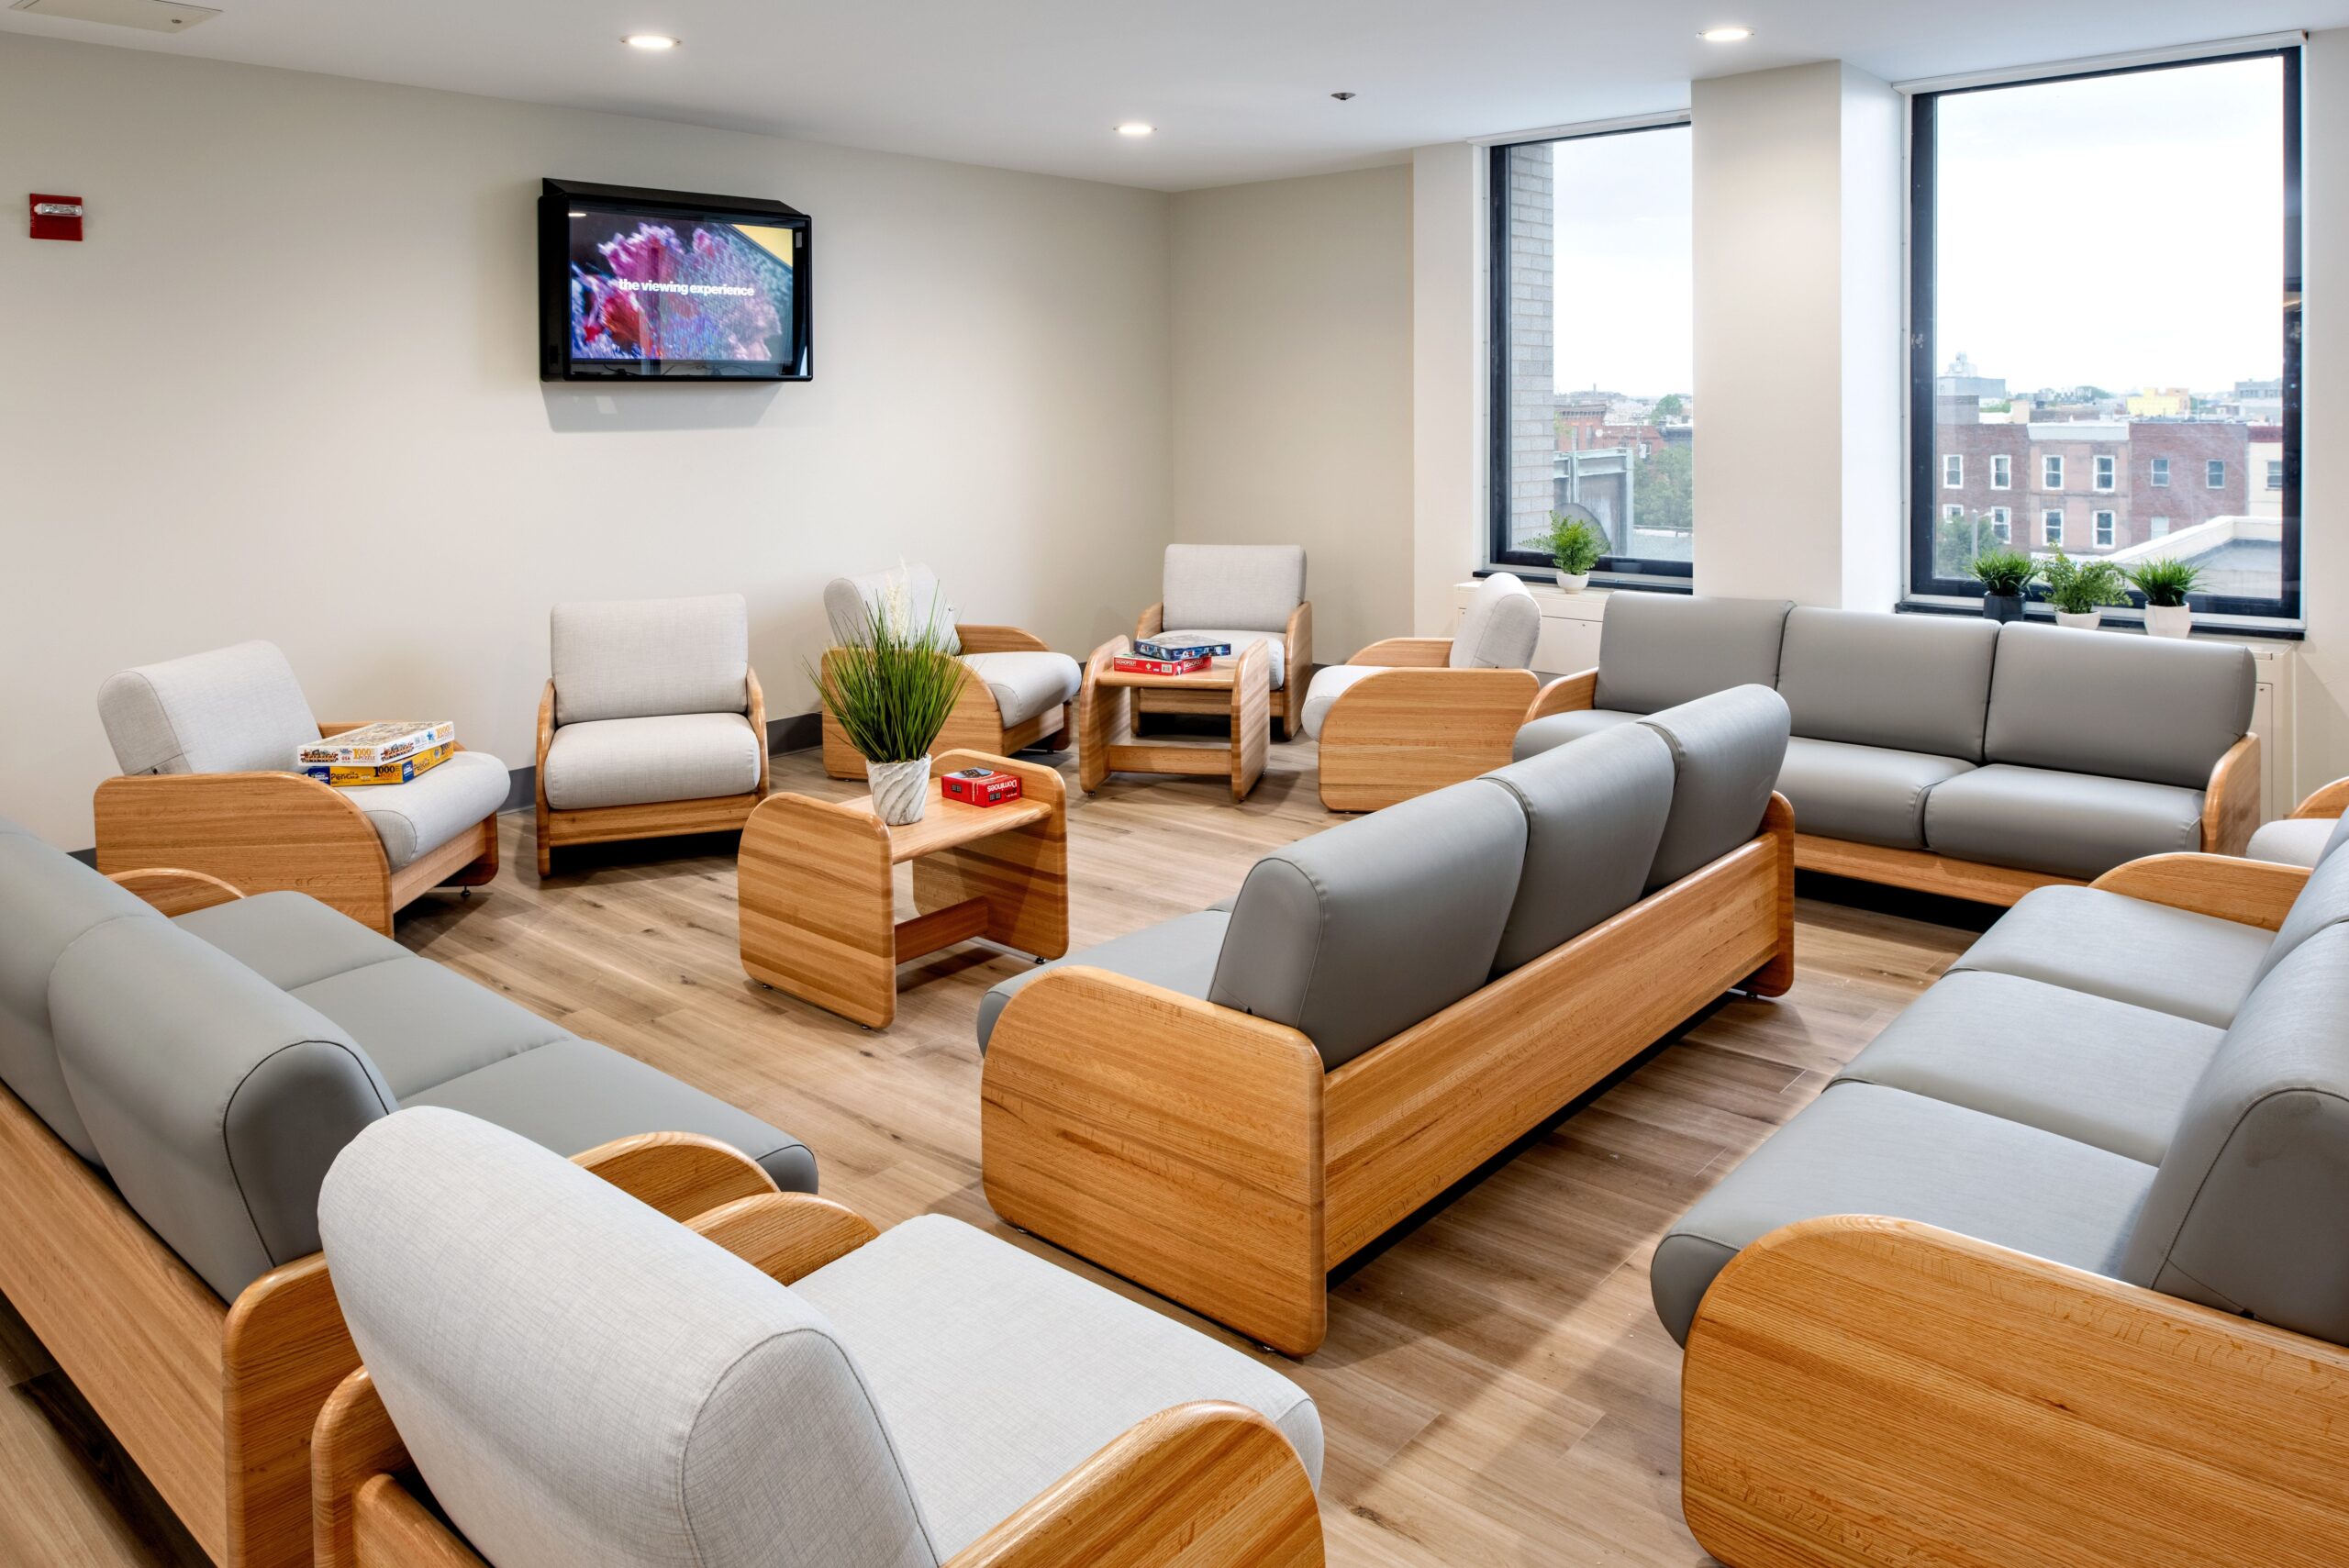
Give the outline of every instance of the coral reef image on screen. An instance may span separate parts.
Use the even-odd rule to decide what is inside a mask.
[[[589,211],[570,217],[570,352],[573,359],[609,361],[704,361],[788,364],[796,355],[793,341],[794,232],[791,228]]]

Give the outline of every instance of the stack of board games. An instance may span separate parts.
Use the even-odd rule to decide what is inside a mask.
[[[1163,676],[1186,675],[1208,669],[1212,662],[1208,654],[1199,654],[1173,659],[1127,654],[1114,655],[1113,667],[1117,672]]]
[[[1181,662],[1198,657],[1230,657],[1232,646],[1227,642],[1215,642],[1186,639],[1138,639],[1134,645],[1134,655],[1143,658],[1174,662]]]
[[[454,751],[454,722],[389,721],[365,725],[306,745],[297,750],[296,771],[334,786],[407,784],[448,759]]]
[[[941,794],[947,798],[963,801],[982,807],[1022,798],[1022,782],[1017,774],[974,766],[947,774],[941,778]]]

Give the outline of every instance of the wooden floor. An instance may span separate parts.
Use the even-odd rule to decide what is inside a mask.
[[[1291,1372],[1316,1397],[1329,1437],[1322,1501],[1335,1564],[1701,1564],[1677,1508],[1677,1351],[1653,1315],[1645,1271],[1654,1240],[1675,1217],[1797,1109],[1971,940],[1968,931],[1912,917],[1913,907],[1820,902],[1809,883],[1798,909],[1798,984],[1779,1002],[1727,1001],[1645,1062],[1353,1264],[1334,1290],[1326,1348]],[[874,1033],[748,982],[737,962],[731,839],[570,850],[543,887],[533,878],[528,813],[507,817],[501,879],[470,901],[435,893],[401,916],[400,940],[584,1036],[628,1051],[796,1133],[818,1154],[825,1191],[885,1226],[931,1210],[1003,1232],[980,1194],[974,1012],[980,993],[1027,961],[981,949],[956,950],[901,971],[901,1012],[889,1030]],[[1081,947],[1227,895],[1260,852],[1333,824],[1316,796],[1310,743],[1275,745],[1261,785],[1239,806],[1221,779],[1165,780],[1119,775],[1087,798],[1069,777],[1073,929]],[[0,1563],[169,1564],[199,1562],[12,1317],[1,1308]],[[863,788],[825,780],[812,751],[775,759],[776,788],[841,799]],[[1066,1266],[1101,1277],[1063,1253],[1013,1237]]]

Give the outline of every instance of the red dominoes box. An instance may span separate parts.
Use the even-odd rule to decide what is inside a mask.
[[[982,806],[988,806],[1022,797],[1021,779],[1016,774],[981,768],[969,768],[944,775],[941,780],[942,796]]]

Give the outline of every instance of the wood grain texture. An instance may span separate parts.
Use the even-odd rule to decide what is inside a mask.
[[[751,791],[722,796],[572,809],[553,808],[546,795],[547,758],[557,728],[553,722],[555,686],[551,679],[543,690],[537,728],[535,804],[539,874],[543,877],[552,874],[552,850],[562,845],[605,843],[739,830],[756,806],[769,795],[771,768],[763,689],[753,670],[746,672],[746,721],[757,740],[759,775]]]
[[[2083,1568],[2310,1568],[2337,1562],[2349,1531],[2349,1472],[2340,1463],[2339,1428],[2349,1401],[2349,1351],[1906,1220],[1841,1215],[1785,1227],[1740,1251],[1706,1294],[1690,1337],[1683,1382],[1684,1507],[1698,1541],[1734,1568],[2003,1568],[2026,1563]]]
[[[2205,852],[2241,856],[2262,819],[2261,749],[2258,736],[2247,734],[2225,753],[2215,766],[2205,792],[2201,848]]]
[[[683,1220],[736,1201],[776,1194],[776,1185],[763,1166],[732,1146],[703,1135],[680,1131],[655,1131],[616,1140],[571,1157],[573,1162],[671,1218]]]
[[[1049,766],[982,752],[957,751],[941,754],[933,770],[943,774],[975,765],[1018,775],[1022,784],[1020,802],[987,807],[963,807],[994,830],[922,853],[913,862],[912,886],[916,907],[933,910],[974,898],[984,900],[988,914],[981,936],[1045,960],[1069,951],[1068,860],[1064,784],[1059,771]],[[1019,819],[998,817],[1016,808],[1021,813]]]
[[[2272,930],[2277,929],[2309,878],[2309,868],[2209,853],[2177,852],[2140,858],[2105,873],[2089,885],[2098,889]]]
[[[1296,1030],[1087,966],[1050,971],[1019,992],[995,1024],[981,1078],[982,1169],[987,1202],[1005,1219],[1290,1354],[1309,1354],[1325,1335],[1321,1057]]]
[[[1774,998],[1787,994],[1795,981],[1796,878],[1796,817],[1789,800],[1774,790],[1765,808],[1762,832],[1774,844],[1777,856],[1777,942],[1769,960],[1744,981],[1742,988],[1757,997]]]
[[[1226,776],[1236,801],[1246,799],[1266,766],[1267,716],[1273,711],[1269,681],[1270,655],[1263,644],[1252,644],[1212,668],[1179,676],[1118,671],[1113,661],[1131,650],[1131,640],[1120,635],[1101,646],[1088,658],[1078,701],[1077,730],[1081,785],[1088,794],[1097,790],[1112,772]],[[1186,712],[1221,713],[1230,724],[1227,740],[1141,744],[1133,740],[1135,704],[1152,693],[1183,697]]]
[[[981,653],[1023,651],[1052,651],[1050,645],[1034,634],[1019,628],[1005,625],[958,623],[956,630],[963,653]]]
[[[1350,664],[1391,668],[1447,668],[1453,643],[1451,638],[1402,637],[1382,639],[1365,647],[1345,662]]]
[[[1297,722],[1312,673],[1312,612],[1309,601],[1299,605],[1289,617],[1282,634],[1284,659],[1282,685],[1268,690],[1267,708],[1271,716],[1279,722],[1278,735],[1283,741],[1296,738]],[[1177,679],[1139,686],[1132,696],[1135,711],[1149,714],[1220,715],[1225,709],[1218,696],[1186,687]],[[1138,618],[1135,639],[1153,637],[1163,630],[1163,606],[1153,605]]]
[[[2343,777],[2320,786],[2301,800],[2290,815],[2297,819],[2317,818],[2337,819],[2345,813],[2349,813],[2349,777]]]
[[[311,1445],[311,1511],[315,1568],[358,1568],[357,1529],[359,1491],[368,1480],[409,1468],[408,1454],[364,1367],[354,1370],[338,1385],[318,1413]]]
[[[355,803],[323,783],[290,772],[116,776],[101,783],[94,796],[97,869],[107,874],[165,865],[205,873],[251,894],[289,889],[306,893],[384,935],[392,931],[392,876],[380,837]]]
[[[869,1221],[840,1204],[807,1193],[770,1194],[736,1200],[686,1218],[689,1228],[786,1285],[873,1240],[880,1233]]]
[[[225,1462],[228,1506],[228,1558],[232,1568],[298,1568],[311,1548],[310,1440],[318,1411],[336,1387],[360,1362],[340,1309],[322,1254],[315,1254],[265,1273],[245,1289],[229,1307],[218,1334],[224,1419],[218,1440]]]
[[[1529,722],[1563,712],[1589,710],[1594,705],[1597,673],[1596,668],[1558,677],[1543,684],[1525,713],[1523,722]]]
[[[172,917],[190,913],[244,897],[243,892],[217,877],[180,868],[149,868],[110,873],[109,879],[138,896],[162,914]]]
[[[1322,1529],[1312,1485],[1288,1440],[1261,1413],[1234,1404],[1202,1401],[1172,1407],[1139,1423],[952,1559],[946,1568],[1317,1568],[1326,1561]]]
[[[1371,812],[1509,764],[1516,732],[1539,688],[1536,677],[1527,670],[1405,667],[1381,670],[1341,692],[1320,723],[1319,793],[1325,808],[1346,812]]]
[[[2054,885],[2085,885],[2079,879],[1964,861],[1924,851],[1863,844],[1797,831],[1795,841],[1796,865],[1800,869],[1999,906],[2010,906],[2034,888]]]

